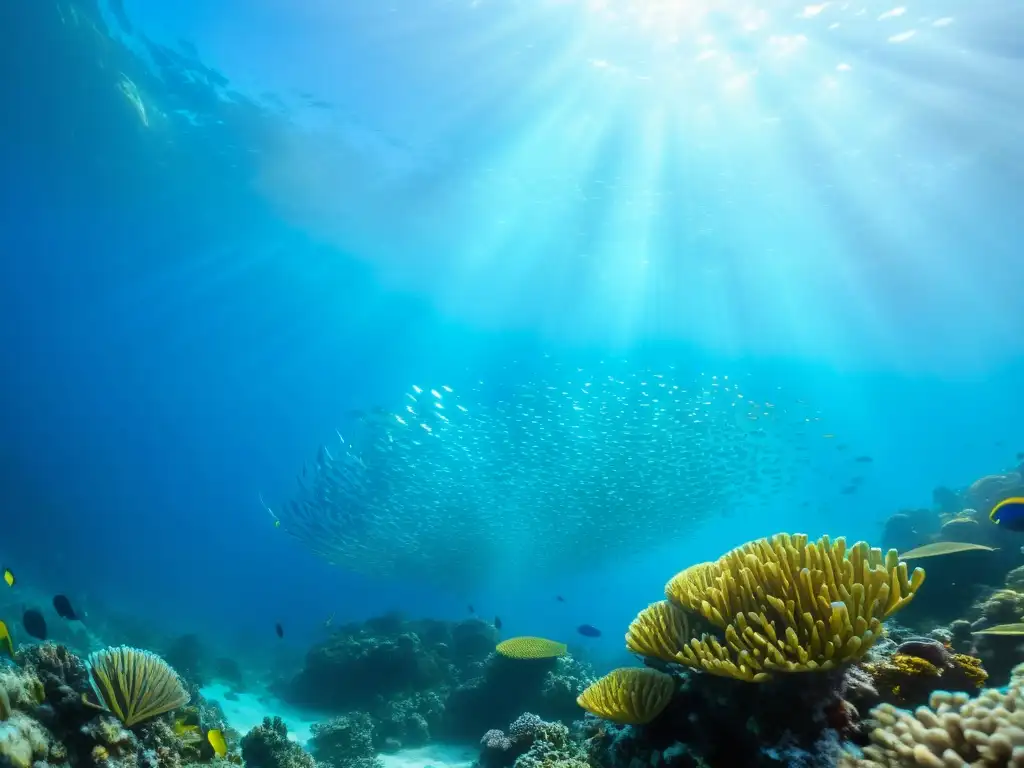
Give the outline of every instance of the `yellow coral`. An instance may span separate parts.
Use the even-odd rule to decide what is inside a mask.
[[[88,664],[93,691],[104,709],[115,715],[128,727],[188,704],[190,697],[178,676],[170,666],[158,656],[143,650],[121,646],[92,653],[89,657]]]
[[[674,692],[675,684],[672,676],[650,668],[619,668],[593,683],[578,696],[577,702],[583,709],[602,718],[624,724],[645,724],[657,717],[667,706]]]
[[[507,639],[496,646],[496,650],[500,655],[517,659],[536,659],[560,657],[566,655],[567,649],[565,644],[539,637],[522,636]]]
[[[937,666],[926,660],[916,656],[897,653],[887,659],[876,662],[870,662],[863,666],[872,678],[877,688],[881,691],[887,691],[897,699],[903,700],[903,685],[908,682],[908,678],[933,677],[941,677],[942,671]]]
[[[766,680],[772,671],[796,672],[829,669],[844,662],[861,658],[882,633],[881,622],[907,604],[924,581],[924,571],[916,568],[911,576],[894,549],[885,554],[861,541],[848,549],[843,537],[833,542],[827,536],[809,543],[806,535],[778,534],[770,538],[752,541],[727,553],[715,563],[704,563],[684,570],[666,584],[666,596],[679,607],[698,613],[724,632],[724,641],[708,634],[682,645],[675,661],[712,673],[754,682]]]
[[[953,654],[952,659],[953,663],[957,665],[962,673],[966,678],[974,683],[976,687],[981,688],[984,684],[988,677],[988,673],[982,666],[982,660],[976,657],[964,654]]]
[[[676,661],[676,657],[681,648],[690,638],[689,620],[686,612],[665,599],[652,604],[640,612],[630,625],[626,635],[626,646],[629,651],[648,657],[661,659],[670,662]]]

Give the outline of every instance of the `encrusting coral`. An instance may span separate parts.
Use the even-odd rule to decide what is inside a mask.
[[[675,679],[671,675],[649,668],[621,668],[613,671],[588,687],[578,698],[579,705],[589,712],[604,719],[623,724],[645,724],[657,717],[667,706],[675,690]]]
[[[871,712],[880,725],[869,734],[872,744],[864,748],[863,757],[845,756],[839,764],[845,768],[951,768],[955,766],[1024,766],[1024,664],[1014,669],[1008,689],[987,689],[973,699],[963,693],[936,692],[932,695],[929,707],[919,707],[912,713],[884,703]]]
[[[919,638],[902,643],[893,655],[863,664],[864,668],[883,697],[891,703],[914,706],[926,702],[931,694],[937,690],[973,692],[982,687],[988,676],[980,659],[967,655],[954,653],[940,642],[926,638]]]

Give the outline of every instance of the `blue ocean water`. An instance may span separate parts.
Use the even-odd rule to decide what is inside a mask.
[[[934,486],[958,487],[1015,465],[1024,447],[1021,180],[1020,16],[1004,1],[906,10],[883,3],[675,8],[672,3],[280,3],[10,1],[2,9],[0,280],[3,562],[43,595],[65,591],[92,614],[125,617],[165,633],[196,632],[226,649],[267,655],[280,649],[275,622],[295,656],[323,635],[324,619],[355,620],[393,610],[441,618],[499,614],[509,632],[566,636],[581,622],[609,628],[594,647],[612,654],[639,604],[658,598],[665,575],[755,537],[788,529],[878,540],[884,519],[901,507],[929,506]],[[393,407],[415,382],[498,376],[511,360],[542,370],[550,357],[581,365],[607,358],[745,378],[766,399],[780,387],[826,414],[829,432],[874,462],[860,491],[842,495],[845,478],[827,475],[770,501],[740,498],[667,547],[550,580],[523,575],[455,590],[332,567],[272,525],[259,499],[287,500],[299,469],[354,411]],[[512,547],[494,566],[503,575],[521,554]]]

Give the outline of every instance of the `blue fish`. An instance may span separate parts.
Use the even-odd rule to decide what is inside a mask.
[[[588,624],[584,624],[577,627],[577,632],[581,635],[588,637],[592,637],[596,638],[601,636],[601,631],[597,628]]]
[[[1024,532],[1024,497],[1011,497],[1001,501],[994,506],[989,516],[992,522],[1012,531],[1019,532]]]

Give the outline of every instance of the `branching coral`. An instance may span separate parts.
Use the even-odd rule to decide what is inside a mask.
[[[907,604],[924,581],[924,571],[916,568],[911,576],[894,549],[884,555],[861,541],[848,549],[844,538],[832,542],[827,536],[810,543],[804,535],[779,534],[770,538],[752,541],[726,554],[715,563],[703,563],[686,569],[667,583],[666,596],[678,606],[702,616],[723,633],[725,642],[710,634],[681,643],[675,661],[713,673],[750,681],[764,681],[772,671],[796,672],[829,669],[839,664],[861,658],[881,634],[881,622]]]
[[[885,703],[871,712],[880,725],[871,732],[872,744],[864,749],[864,759],[848,756],[840,764],[846,768],[943,768],[947,766],[1016,766],[1024,763],[1024,666],[1017,666],[1007,690],[987,689],[974,699],[963,693],[937,692],[932,695],[929,707],[920,707],[912,713]]]

